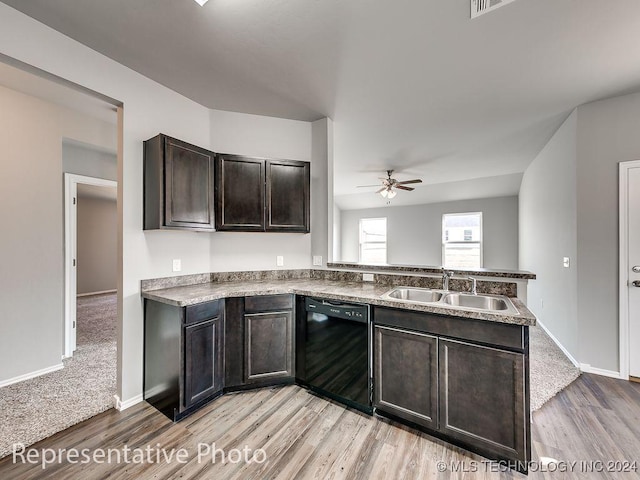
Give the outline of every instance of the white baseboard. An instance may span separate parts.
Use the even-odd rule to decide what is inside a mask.
[[[580,368],[582,372],[594,374],[612,378],[628,380],[629,379],[623,377],[620,372],[596,368],[588,364],[580,364]]]
[[[573,363],[575,367],[582,369],[581,365],[568,351],[559,341],[545,326],[538,318],[537,323],[546,333],[561,350],[569,360]]]
[[[117,410],[122,411],[135,405],[143,401],[143,396],[140,394],[128,400],[121,401],[118,395],[114,395],[114,406]]]
[[[619,372],[597,368],[588,364],[580,363],[573,357],[557,339],[544,325],[538,318],[537,323],[547,334],[562,351],[567,357],[581,372],[594,374],[612,378],[628,380]]]
[[[0,388],[30,379],[59,370],[63,369],[64,365],[61,363],[56,365],[22,375],[5,380],[0,381]]]
[[[109,290],[93,292],[78,294],[75,296],[80,297],[81,297],[97,295],[111,293],[117,293],[117,290],[113,289],[115,290]]]

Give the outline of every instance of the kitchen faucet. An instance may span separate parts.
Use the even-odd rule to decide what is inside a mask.
[[[449,289],[449,280],[454,273],[453,271],[448,271],[444,269],[443,270],[443,290],[448,291]]]
[[[468,275],[467,279],[471,281],[471,292],[469,292],[473,295],[477,295],[477,280],[475,277],[469,276]]]

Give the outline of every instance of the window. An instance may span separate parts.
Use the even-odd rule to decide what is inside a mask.
[[[442,224],[442,237],[443,241],[442,256],[443,266],[451,268],[473,269],[482,267],[482,212],[475,213],[466,213],[444,214]]]
[[[359,259],[360,263],[371,264],[379,264],[387,262],[386,224],[386,218],[364,218],[360,220],[359,247]]]

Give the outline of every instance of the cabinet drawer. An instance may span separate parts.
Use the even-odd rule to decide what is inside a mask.
[[[290,310],[293,308],[293,295],[289,294],[281,294],[277,295],[255,296],[245,297],[245,313],[259,313],[271,311]]]
[[[384,325],[409,329],[415,331],[499,346],[522,351],[526,349],[528,340],[526,327],[515,325],[473,319],[452,317],[402,310],[376,307],[374,311],[374,322],[379,325]]]
[[[186,307],[185,324],[191,324],[210,319],[219,316],[220,312],[220,300],[216,300],[210,302],[202,303]]]

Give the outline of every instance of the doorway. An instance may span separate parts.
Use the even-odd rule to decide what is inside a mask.
[[[619,268],[620,282],[619,332],[620,336],[620,377],[640,382],[640,351],[637,347],[640,343],[640,161],[631,161],[619,163],[619,192],[620,196],[619,217],[620,264]],[[630,348],[633,344],[637,348]]]
[[[77,306],[79,265],[78,260],[78,213],[79,191],[92,192],[93,197],[99,196],[114,197],[117,187],[117,182],[93,177],[65,173],[65,193],[64,197],[65,209],[65,330],[64,357],[70,358],[76,349],[77,335]],[[94,285],[104,285],[104,279],[93,279],[83,285],[82,293],[106,293],[106,290],[95,290],[91,292],[87,292],[87,283]],[[90,269],[95,273],[95,268]]]

